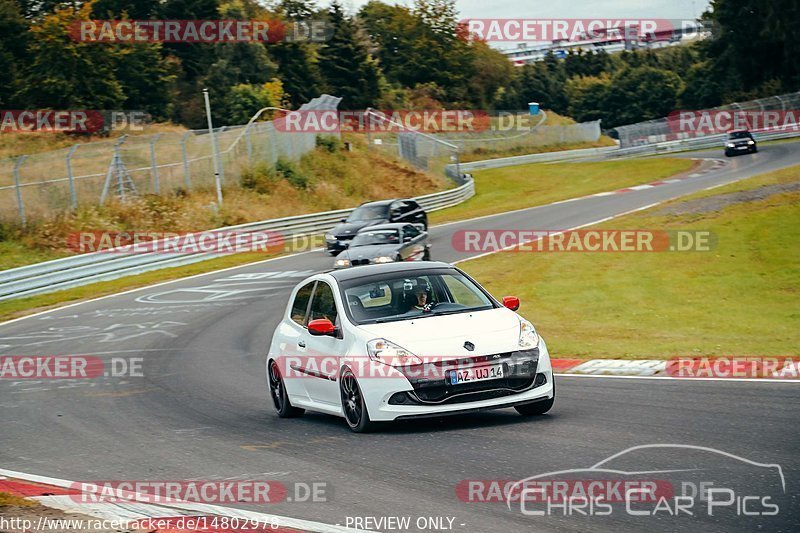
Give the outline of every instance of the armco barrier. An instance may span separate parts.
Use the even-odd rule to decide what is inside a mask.
[[[183,265],[219,257],[224,254],[203,253],[185,254],[146,253],[134,254],[95,252],[7,270],[0,272],[0,300],[4,300],[56,291],[100,281],[105,281],[158,269]],[[284,237],[321,234],[333,227],[343,218],[347,217],[353,208],[263,221],[222,228],[227,231],[272,231],[281,233]],[[429,194],[415,199],[429,212],[459,204],[475,194],[474,182],[468,178],[466,183],[450,190]]]
[[[587,159],[612,159],[664,154],[713,148],[718,148],[722,154],[726,134],[718,134],[694,138],[625,148],[614,146],[525,155],[463,163],[460,166],[462,173],[482,169],[490,169],[534,163],[569,161],[577,161]],[[756,130],[752,132],[755,138],[759,142],[800,137],[800,124],[797,131],[765,130]],[[455,173],[455,165],[447,165],[448,176]]]

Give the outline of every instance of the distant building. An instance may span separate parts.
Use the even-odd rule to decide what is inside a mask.
[[[538,44],[520,43],[516,48],[500,50],[511,62],[518,66],[542,61],[548,53],[552,52],[557,59],[564,59],[570,51],[596,52],[603,50],[607,53],[617,53],[624,50],[655,49],[687,43],[697,39],[705,38],[711,33],[698,24],[685,27],[658,31],[651,35],[640,35],[637,27],[621,28],[607,28],[601,31],[602,35],[598,37],[572,41],[560,40]]]

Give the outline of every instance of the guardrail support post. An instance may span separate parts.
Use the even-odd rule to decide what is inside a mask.
[[[181,139],[181,147],[183,163],[184,181],[187,191],[191,190],[191,185],[190,170],[186,146],[187,137],[193,133],[190,131],[184,134]]]
[[[72,210],[77,208],[77,195],[74,182],[74,178],[72,168],[71,159],[80,144],[76,144],[71,147],[68,152],[66,156],[66,165],[70,196],[71,206]]]
[[[152,176],[153,180],[153,185],[154,193],[159,195],[160,191],[159,176],[158,167],[156,162],[155,145],[162,134],[159,133],[154,135],[150,142],[151,171]]]
[[[19,170],[21,166],[27,157],[25,154],[17,158],[13,171],[17,203],[20,220],[23,229],[26,225],[26,220],[23,201],[21,193]]]

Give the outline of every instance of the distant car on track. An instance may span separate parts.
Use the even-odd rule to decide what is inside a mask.
[[[374,265],[315,274],[294,288],[285,312],[273,336],[266,362],[267,383],[274,406],[281,418],[301,416],[306,409],[341,416],[355,433],[370,430],[376,422],[456,414],[479,410],[513,407],[522,415],[539,415],[548,411],[555,402],[555,384],[547,346],[530,322],[518,315],[519,299],[509,296],[498,302],[486,290],[455,266],[439,262]]]
[[[729,133],[725,142],[725,155],[729,157],[737,154],[748,153],[758,153],[757,144],[751,133],[746,130],[736,130]]]
[[[371,264],[380,264],[401,261],[430,261],[430,246],[428,233],[411,224],[398,223],[370,226],[359,231],[349,245],[348,249],[339,254],[334,263],[334,268],[343,268]]]
[[[423,208],[413,199],[395,199],[364,203],[353,211],[348,218],[342,220],[340,224],[331,229],[325,236],[327,250],[334,256],[348,247],[350,242],[360,230],[366,227],[386,223],[409,223],[417,225],[422,231],[427,231],[428,225],[427,215]]]

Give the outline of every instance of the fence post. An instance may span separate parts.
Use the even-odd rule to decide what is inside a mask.
[[[188,137],[193,132],[189,131],[182,136],[181,141],[181,148],[183,161],[184,177],[184,181],[187,191],[191,190],[190,170],[186,147],[186,141]]]
[[[251,124],[247,124],[246,129],[245,136],[246,140],[247,154],[248,160],[248,164],[252,164],[252,152],[251,129]]]
[[[160,137],[161,135],[160,133],[153,136],[150,142],[151,172],[153,179],[153,188],[155,194],[160,194],[160,189],[158,167],[156,162],[155,145]]]
[[[26,226],[26,220],[21,192],[19,169],[27,157],[27,155],[20,155],[17,159],[13,170],[16,194],[20,221],[23,228]]]
[[[221,184],[225,185],[225,174],[223,153],[219,147],[219,139],[217,135],[214,135],[213,140],[216,146],[216,150],[218,155],[219,161],[219,166],[220,178]],[[219,130],[219,135],[223,134],[226,130],[228,126],[222,126]]]
[[[76,144],[71,147],[68,152],[66,158],[67,175],[68,179],[69,188],[71,204],[72,209],[77,209],[77,195],[74,182],[74,179],[71,162],[71,159],[80,144]]]

